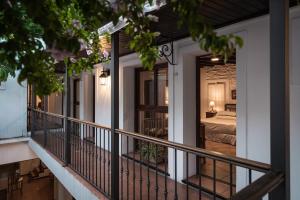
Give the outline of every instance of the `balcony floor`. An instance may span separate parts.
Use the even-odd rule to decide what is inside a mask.
[[[212,190],[212,179],[201,176],[202,192],[195,186],[199,186],[199,178],[197,175],[189,178],[190,187],[183,183],[178,183],[176,185],[174,180],[170,179],[166,173],[162,173],[145,165],[122,156],[119,161],[120,163],[120,191],[121,199],[174,199],[177,192],[178,199],[205,199],[213,199],[212,195],[208,194],[206,190]],[[72,136],[71,141],[71,162],[69,166],[71,168],[99,190],[109,196],[111,195],[110,181],[110,176],[111,154],[107,151],[96,146],[92,143],[77,136]],[[64,140],[63,133],[57,131],[48,135],[46,149],[55,155],[59,158],[63,158]],[[229,187],[221,183],[217,183],[216,188],[217,196],[227,196],[229,189]],[[43,131],[37,131],[34,137],[34,140],[43,145]],[[207,161],[207,166],[209,169],[209,161]]]

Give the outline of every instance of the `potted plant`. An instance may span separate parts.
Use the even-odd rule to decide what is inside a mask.
[[[155,144],[151,143],[144,142],[140,143],[140,152],[141,160],[142,160],[146,162],[149,160],[150,163],[158,164],[163,162],[165,160],[166,154],[166,148],[160,145]]]

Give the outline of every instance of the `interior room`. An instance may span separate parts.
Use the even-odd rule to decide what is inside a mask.
[[[236,110],[237,100],[236,87],[237,83],[236,74],[236,65],[235,56],[231,57],[225,62],[223,58],[217,57],[210,54],[197,57],[197,76],[196,80],[197,84],[197,133],[196,137],[197,143],[197,147],[231,156],[236,156],[236,125],[237,119]],[[188,182],[198,188],[199,176],[199,172],[201,171],[202,188],[211,194],[215,189],[218,196],[222,198],[228,198],[229,196],[231,185],[234,189],[236,186],[235,168],[222,162],[213,162],[213,160],[206,158],[198,158],[197,167],[197,174],[188,178]],[[216,186],[213,185],[213,180],[216,179]]]
[[[198,82],[200,91],[198,92],[199,94],[198,101],[200,105],[198,113],[200,116],[200,134],[204,139],[202,142],[201,147],[205,149],[211,150],[225,154],[235,156],[236,154],[236,107],[237,103],[236,84],[236,70],[235,57],[230,58],[226,62],[222,59],[211,55],[197,57],[197,64],[200,69],[198,75],[200,80]]]

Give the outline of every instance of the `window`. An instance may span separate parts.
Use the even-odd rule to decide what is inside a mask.
[[[168,70],[167,65],[161,65],[155,67],[153,71],[149,71],[142,69],[137,69],[136,72],[136,130],[140,133],[161,138],[167,139],[168,133],[168,75]]]
[[[216,111],[220,111],[224,110],[225,102],[225,83],[223,82],[218,82],[214,83],[208,83],[208,102],[214,101],[215,105],[215,107]],[[209,105],[208,106],[209,108]]]

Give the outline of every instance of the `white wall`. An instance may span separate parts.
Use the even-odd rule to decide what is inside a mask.
[[[269,16],[265,16],[236,24],[217,30],[221,34],[233,33],[242,37],[244,41],[244,45],[242,49],[237,49],[237,112],[238,116],[237,125],[237,156],[267,163],[270,163],[270,69]],[[173,66],[169,66],[169,140],[186,144],[194,145],[195,129],[195,112],[194,104],[195,84],[193,66],[195,67],[195,57],[205,53],[198,48],[198,45],[189,39],[184,39],[174,43],[175,47],[175,56],[177,65]],[[299,55],[300,49],[299,45],[300,25],[300,7],[292,8],[291,15],[291,78],[291,155],[292,199],[299,199],[300,192],[296,188],[296,181],[300,181],[300,172],[299,174],[300,162],[297,158],[300,149],[297,144],[300,139],[299,128],[300,113],[298,103],[300,100],[300,89],[299,66],[300,60]],[[96,106],[97,113],[96,122],[101,124],[110,125],[110,93],[96,90],[98,102]],[[120,61],[120,85],[124,79],[122,68],[139,66],[140,64],[135,53],[121,58]],[[121,128],[130,115],[127,115],[126,106],[122,101],[126,98],[127,93],[124,92],[121,84],[120,87],[120,120]],[[237,183],[241,188],[247,181],[246,172],[239,170]],[[180,163],[184,162],[184,155],[179,155],[178,165],[181,169],[185,168]],[[169,161],[173,158],[174,152],[169,150]],[[179,173],[178,178],[186,177],[183,171]],[[174,171],[171,164],[169,171],[173,177]]]
[[[16,137],[20,137],[27,134],[27,83],[25,80],[22,84],[22,86],[18,84],[16,78],[9,77],[5,84],[5,90],[0,89],[0,139],[11,138]]]
[[[81,74],[80,83],[80,101],[79,99],[80,103],[80,119],[93,122],[93,73],[91,72],[84,72]]]
[[[291,109],[290,118],[290,139],[291,143],[290,144],[291,148],[290,152],[291,160],[290,164],[291,166],[291,199],[294,200],[300,199],[299,183],[300,177],[300,161],[299,157],[300,147],[299,143],[300,139],[300,108],[299,104],[300,100],[300,40],[300,13],[298,12],[294,16],[293,14],[291,24],[290,22],[292,32],[291,33],[291,37],[290,48],[291,52],[290,67],[290,80],[291,84],[290,89],[290,111]]]

